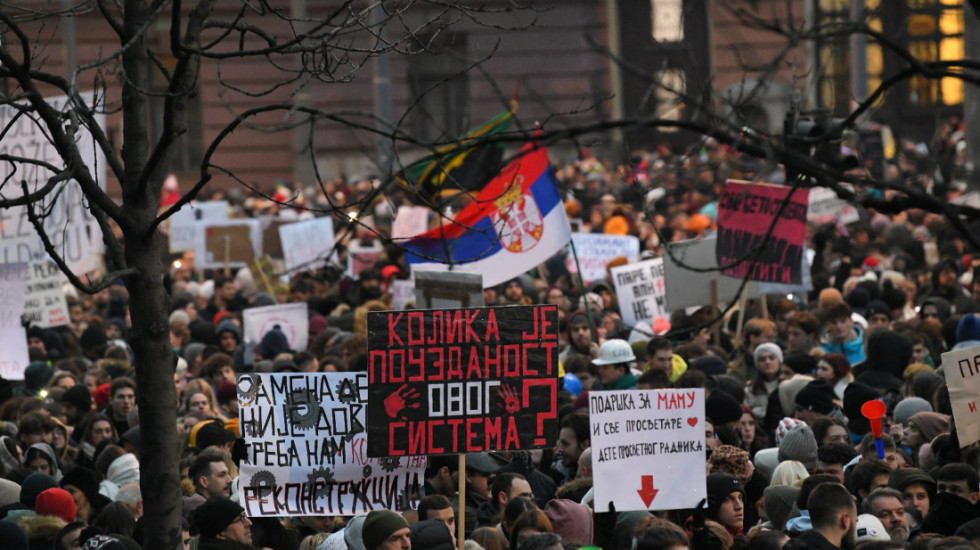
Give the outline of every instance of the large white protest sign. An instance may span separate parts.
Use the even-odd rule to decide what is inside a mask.
[[[669,312],[666,307],[664,271],[662,259],[658,258],[613,268],[611,272],[616,290],[621,313],[624,322],[628,325],[632,326],[642,322],[652,326],[654,320],[661,317],[669,318]]]
[[[607,512],[611,501],[617,511],[686,509],[694,508],[706,495],[705,411],[704,390],[690,389],[601,391],[589,393],[589,403],[595,512]]]
[[[396,217],[392,225],[391,234],[392,239],[396,240],[412,238],[426,232],[429,228],[429,216],[432,211],[428,207],[422,206],[399,206]]]
[[[980,440],[980,414],[977,403],[980,399],[980,345],[948,352],[942,354],[942,365],[949,391],[952,410],[960,446],[965,447]]]
[[[24,320],[34,326],[45,328],[68,325],[70,320],[67,302],[62,284],[62,274],[56,265],[48,260],[43,262],[32,262],[27,269],[26,284],[24,298]]]
[[[269,516],[352,515],[375,509],[415,509],[417,505],[426,462],[425,457],[367,458],[366,416],[368,393],[368,373],[316,373],[312,374],[245,374],[238,379],[240,429],[245,440],[245,457],[240,467],[241,503],[248,517]]]
[[[616,257],[626,257],[629,262],[634,262],[638,260],[640,249],[639,238],[629,235],[624,236],[592,233],[572,233],[572,240],[578,259],[578,269],[576,265],[574,255],[570,253],[566,261],[569,271],[575,273],[580,267],[582,279],[587,282],[605,278],[607,264]]]
[[[0,359],[0,378],[7,380],[23,380],[25,370],[29,363],[27,340],[26,332],[21,321],[24,310],[24,297],[26,281],[27,263],[20,262],[16,263],[0,264],[0,347],[3,351],[3,355]]]
[[[278,230],[282,244],[286,271],[292,271],[298,269],[313,269],[318,268],[331,257],[335,258],[334,247],[333,219],[329,217],[322,217],[280,226]]]
[[[309,331],[308,306],[306,302],[296,302],[245,309],[243,313],[244,337],[246,343],[253,343],[258,344],[267,332],[277,327],[283,332],[289,343],[290,349],[297,351],[305,351],[308,343]]]
[[[844,222],[845,224],[859,221],[860,217],[856,207],[848,202],[839,198],[833,190],[823,187],[816,187],[809,190],[809,203],[807,213],[807,222],[817,224]]]
[[[199,238],[199,232],[204,230],[207,221],[220,221],[228,219],[228,201],[206,201],[204,202],[186,204],[169,218],[169,249],[171,253],[175,253],[194,249]]]
[[[672,311],[683,308],[711,305],[711,280],[717,281],[718,298],[722,302],[729,302],[738,298],[741,280],[724,276],[717,270],[718,264],[715,254],[716,238],[711,238],[683,241],[668,245],[671,253],[664,253],[664,267],[667,290],[666,299],[668,309]],[[745,286],[745,297],[751,298],[758,295],[758,282],[748,281]],[[712,271],[698,271],[710,267]]]
[[[42,200],[34,201],[31,206],[42,219],[43,226],[55,250],[75,273],[87,273],[99,267],[98,255],[103,251],[102,234],[79,185],[73,178],[55,186],[55,190]],[[15,157],[47,163],[59,169],[66,166],[52,144],[49,132],[31,116],[25,116],[21,110],[12,106],[0,106],[0,126],[5,129],[3,138],[0,142],[0,155],[8,155],[13,158],[0,164],[0,189],[7,200],[24,195],[20,182],[25,182],[29,193],[38,192],[55,173],[34,162],[16,162]],[[28,218],[27,207],[17,206],[0,210],[0,262],[8,263],[38,261],[48,257],[41,240]],[[93,178],[104,191],[106,166],[103,151],[96,146],[89,127],[80,126],[74,136],[80,158],[86,165]],[[66,96],[45,98],[48,105],[57,111],[69,112],[75,109]],[[97,110],[93,93],[84,93],[80,96],[90,108]],[[106,118],[104,114],[97,114],[93,117],[96,124],[104,131]]]

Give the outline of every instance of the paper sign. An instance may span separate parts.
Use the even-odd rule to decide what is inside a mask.
[[[832,189],[821,187],[816,187],[809,190],[809,204],[807,214],[807,221],[817,225],[841,222],[847,224],[857,222],[860,218],[857,208],[849,202],[839,198]]]
[[[589,392],[589,403],[595,512],[609,512],[609,503],[613,502],[617,511],[691,509],[706,495],[705,410],[704,389],[646,390],[622,390]]]
[[[414,282],[410,280],[393,279],[389,288],[389,292],[393,295],[392,304],[393,309],[398,310],[404,309],[405,304],[415,299],[415,289]]]
[[[416,307],[420,309],[464,308],[484,307],[483,286],[483,275],[476,273],[456,272],[414,271],[415,297]]]
[[[356,240],[358,241],[351,241],[348,251],[348,275],[355,279],[359,279],[360,273],[373,269],[381,257],[384,250],[382,244],[378,241],[374,240],[366,241]]]
[[[715,255],[716,239],[712,237],[703,239],[691,240],[668,244],[671,254],[665,253],[663,257],[667,291],[666,296],[667,306],[670,311],[684,308],[711,305],[711,281],[716,279],[719,301],[730,302],[738,298],[738,291],[743,281],[721,275],[717,269],[718,265]],[[750,298],[758,296],[758,284],[750,280],[745,286],[745,297]]]
[[[194,249],[199,236],[198,232],[203,231],[205,224],[201,222],[226,220],[229,207],[227,201],[205,201],[205,202],[186,204],[169,218],[169,249],[171,253],[176,253]]]
[[[980,345],[968,348],[942,353],[942,365],[950,395],[951,405],[960,447],[966,447],[980,440],[980,414],[978,410],[980,398]]]
[[[62,273],[53,262],[32,262],[27,269],[24,299],[24,321],[38,327],[43,328],[68,325],[70,320],[67,302],[61,280]]]
[[[666,307],[664,268],[662,258],[658,258],[613,268],[611,272],[617,295],[621,313],[624,323],[630,326],[642,323],[652,326],[657,318],[669,318],[670,314]]]
[[[637,261],[639,257],[639,240],[636,236],[627,235],[623,236],[592,233],[572,233],[572,239],[578,258],[578,264],[582,272],[582,279],[587,283],[594,280],[603,279],[607,276],[606,269],[609,262],[615,258],[625,256],[630,263]],[[578,271],[573,254],[569,254],[566,261],[567,269],[574,274]]]
[[[546,448],[555,445],[558,433],[557,402],[558,380],[558,306],[544,305],[472,309],[372,312],[368,313],[369,387],[371,395],[368,406],[368,456],[410,456]]]
[[[25,370],[29,363],[27,339],[26,332],[22,324],[21,319],[24,312],[24,300],[28,263],[18,263],[0,264],[0,344],[3,354],[0,360],[0,378],[7,380],[23,380]]]
[[[423,206],[399,206],[396,217],[392,225],[391,232],[391,236],[393,240],[413,238],[428,231],[430,208]]]
[[[331,217],[323,217],[279,226],[278,230],[283,247],[283,255],[287,271],[314,269],[322,267],[334,251],[335,244],[334,240],[333,221]]]
[[[247,516],[348,516],[375,509],[403,510],[417,507],[426,462],[425,457],[367,458],[366,453],[365,413],[368,397],[366,373],[316,373],[312,374],[246,374],[239,377],[238,384],[240,429],[245,441],[245,455],[240,468],[240,502]]]
[[[716,257],[719,265],[729,267],[722,272],[728,276],[766,282],[799,284],[802,280],[801,261],[806,230],[806,221],[808,190],[765,184],[729,180],[718,206],[718,226],[716,246]],[[783,208],[775,227],[771,228],[772,223]]]
[[[297,351],[306,351],[308,342],[309,332],[308,303],[304,302],[294,302],[292,303],[280,304],[246,309],[242,312],[244,329],[244,336],[246,343],[258,344],[267,332],[277,327],[283,332],[289,343],[290,349]]]

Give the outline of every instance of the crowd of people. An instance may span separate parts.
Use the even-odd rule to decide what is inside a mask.
[[[477,550],[669,549],[980,548],[980,446],[959,440],[941,358],[946,351],[980,345],[980,258],[944,217],[913,209],[890,215],[861,210],[858,222],[811,225],[806,244],[812,251],[812,291],[743,301],[719,319],[711,307],[680,311],[641,328],[623,323],[613,279],[580,282],[561,255],[484,294],[486,306],[553,304],[559,306],[563,387],[559,397],[560,431],[553,449],[469,454],[462,472],[456,456],[430,456],[415,509],[379,510],[353,517],[248,518],[239,504],[239,470],[243,456],[236,375],[249,372],[343,372],[367,370],[367,312],[392,309],[391,282],[411,277],[401,249],[387,237],[398,207],[412,202],[404,190],[381,193],[371,178],[337,178],[319,189],[292,189],[283,184],[266,198],[216,190],[209,198],[228,200],[234,215],[309,216],[318,209],[349,208],[336,218],[339,259],[352,239],[384,241],[380,262],[352,276],[322,265],[290,275],[287,287],[254,276],[247,267],[232,274],[194,269],[192,254],[169,258],[170,338],[175,353],[183,498],[183,547],[204,549],[447,550],[458,546],[456,524],[461,515],[466,548]],[[132,355],[126,290],[119,284],[90,297],[69,290],[69,325],[28,331],[30,362],[22,382],[0,382],[0,544],[5,548],[109,549],[141,547],[142,542],[140,468],[141,431]],[[628,166],[613,168],[585,152],[556,169],[568,213],[578,231],[637,236],[645,259],[661,256],[667,243],[710,236],[716,228],[717,202],[727,178],[782,182],[782,172],[706,139],[696,151],[677,156],[666,147],[637,155]],[[588,394],[600,390],[702,388],[706,395],[706,499],[686,510],[594,513]],[[922,146],[901,144],[894,158],[870,161],[879,177],[951,200],[962,192],[963,159],[955,131],[943,133],[932,164]],[[308,349],[293,350],[282,331],[272,328],[254,346],[243,341],[242,312],[247,308],[306,301],[310,315]],[[874,399],[886,405],[882,454],[860,407]],[[442,204],[444,214],[457,208],[468,195],[459,193]],[[285,202],[314,208],[299,214],[282,206]]]

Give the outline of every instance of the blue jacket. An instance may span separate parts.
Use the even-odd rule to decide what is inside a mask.
[[[865,345],[863,337],[863,329],[855,323],[852,328],[854,337],[846,342],[842,343],[833,342],[830,338],[829,333],[825,332],[820,341],[820,346],[826,353],[840,353],[846,356],[852,367],[865,362],[866,358]]]

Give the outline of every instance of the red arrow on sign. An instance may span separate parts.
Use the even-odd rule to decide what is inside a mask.
[[[660,491],[654,488],[654,481],[652,475],[644,475],[641,477],[642,483],[642,488],[637,492],[648,509]]]

